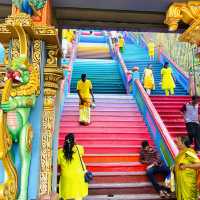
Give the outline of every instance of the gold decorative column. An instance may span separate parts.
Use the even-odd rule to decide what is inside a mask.
[[[40,195],[46,194],[50,194],[51,192],[52,170],[52,146],[55,120],[56,98],[56,93],[59,88],[61,78],[62,80],[63,78],[63,70],[59,68],[57,63],[58,47],[57,45],[50,45],[48,46],[47,47],[47,62],[44,71],[44,102],[43,107],[44,105],[43,114],[43,118],[42,122],[43,126],[42,130],[41,149],[41,160],[40,183]]]

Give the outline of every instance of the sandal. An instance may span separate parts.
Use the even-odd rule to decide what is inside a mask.
[[[165,195],[166,198],[170,198],[171,196],[167,191],[163,191]]]
[[[165,198],[166,196],[163,190],[161,190],[160,193],[160,198]]]

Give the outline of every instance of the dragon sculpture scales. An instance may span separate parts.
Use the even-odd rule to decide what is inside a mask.
[[[187,1],[189,2],[181,3],[173,3],[169,8],[166,15],[165,24],[167,24],[169,28],[169,31],[176,31],[178,28],[179,22],[183,21],[185,24],[192,25],[198,18],[199,20],[200,12],[200,2],[198,1]]]
[[[19,7],[20,11],[28,14],[31,16],[34,15],[38,15],[38,12],[37,11],[43,8],[44,8],[44,7],[47,2],[47,0],[12,0],[13,5],[15,5],[18,9]]]
[[[0,184],[0,199],[7,200],[12,200],[16,199],[21,200],[27,200],[28,196],[28,187],[29,171],[31,159],[31,150],[32,140],[33,134],[31,125],[28,121],[31,109],[35,104],[39,89],[39,74],[37,70],[29,64],[28,57],[28,37],[24,30],[22,26],[18,26],[15,28],[19,38],[20,48],[20,56],[12,59],[11,63],[8,65],[7,70],[5,81],[5,86],[2,95],[0,118],[1,122],[3,122],[0,127],[0,138],[7,138],[8,142],[7,146],[3,142],[5,141],[0,141],[0,158],[2,161],[6,175],[5,179],[3,184]],[[20,185],[18,189],[17,171],[13,163],[11,153],[12,143],[17,143],[19,147],[19,151],[21,162],[21,170]],[[18,190],[20,192],[17,199],[17,194]],[[1,152],[2,148],[4,151]],[[6,136],[3,134],[7,134]]]

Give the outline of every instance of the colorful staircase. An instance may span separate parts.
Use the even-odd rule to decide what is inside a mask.
[[[126,64],[127,68],[130,69],[134,66],[138,66],[139,68],[140,76],[142,79],[142,75],[145,68],[148,64],[151,64],[153,69],[154,77],[155,81],[156,89],[152,91],[151,99],[160,116],[169,132],[173,139],[174,137],[186,135],[187,133],[184,121],[183,115],[180,111],[181,108],[184,103],[188,102],[191,98],[187,95],[188,93],[178,81],[176,81],[175,95],[173,96],[166,97],[163,90],[161,88],[161,76],[160,72],[162,67],[162,64],[156,61],[149,61],[147,49],[146,51],[145,48],[142,48],[135,43],[134,44],[130,38],[126,40],[125,49],[124,53],[122,55]]]
[[[122,53],[123,58],[128,69],[130,70],[135,66],[139,67],[140,77],[141,79],[145,68],[148,64],[151,64],[152,66],[155,82],[156,89],[152,91],[152,95],[163,95],[165,94],[161,87],[161,72],[162,64],[156,61],[149,61],[148,53],[146,49],[141,47],[137,44],[132,42],[129,40],[125,40],[125,46],[124,53]],[[179,82],[178,81],[176,82],[175,95],[187,95],[187,92]]]
[[[74,63],[71,85],[71,93],[76,93],[76,89],[77,81],[79,80],[82,73],[86,73],[89,79],[92,81],[94,93],[100,93],[104,94],[108,93],[113,94],[121,94],[125,93],[124,85],[123,84],[119,71],[117,62],[113,60],[105,59],[76,59]]]
[[[143,140],[148,140],[152,145],[152,142],[146,126],[136,104],[133,100],[131,96],[126,95],[96,94],[95,97],[97,107],[92,111],[91,116],[92,121],[90,126],[85,127],[79,125],[78,121],[79,117],[78,107],[78,96],[72,94],[66,99],[60,125],[59,145],[62,146],[64,140],[65,134],[71,132],[75,133],[76,139],[78,144],[82,144],[85,148],[85,155],[84,159],[88,169],[94,172],[95,177],[93,182],[89,185],[89,195],[88,200],[118,199],[129,200],[154,200],[159,198],[149,182],[145,174],[145,166],[139,162],[139,157],[140,145]]]

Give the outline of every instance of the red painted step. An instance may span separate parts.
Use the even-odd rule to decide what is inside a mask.
[[[86,145],[88,144],[93,145],[111,145],[109,144],[116,145],[141,145],[142,141],[141,139],[137,140],[136,139],[124,138],[120,138],[112,139],[114,138],[108,139],[110,138],[101,139],[103,138],[98,138],[95,140],[92,138],[85,138],[83,139],[76,139],[77,143],[78,143],[85,146]],[[61,143],[59,144],[63,144],[64,142],[64,138],[61,138],[60,141]],[[151,141],[150,143],[152,143]]]
[[[147,177],[145,172],[143,171],[137,171],[133,172],[95,172],[94,175],[94,181],[93,179],[92,183],[96,183],[96,184],[104,182],[105,183],[119,183],[117,182],[124,183],[130,183],[137,182],[139,179],[142,182],[148,182],[148,177]],[[157,180],[162,181],[162,177],[159,175],[155,178],[157,178]]]
[[[187,96],[167,96],[169,97],[163,96],[151,96],[151,99],[160,116],[167,128],[170,134],[173,138],[176,137],[186,135],[187,133],[184,120],[183,115],[180,110],[183,105],[184,104],[191,100],[191,97]]]
[[[139,154],[137,153],[133,154],[95,154],[97,155],[93,154],[86,154],[84,157],[84,161],[87,163],[107,163],[116,162],[114,163],[119,162],[138,162],[139,160]]]
[[[78,121],[79,117],[78,104],[78,98],[75,94],[68,97],[65,103],[60,124],[60,128],[59,145],[62,147],[66,133],[71,132],[75,133],[77,143],[83,145],[85,149],[85,153],[84,160],[87,166],[88,170],[95,172],[95,176],[94,180],[90,185],[89,195],[106,195],[113,194],[117,195],[126,194],[143,194],[144,192],[150,195],[155,195],[152,197],[157,197],[154,190],[148,180],[145,172],[146,166],[141,164],[139,161],[139,154],[141,146],[141,142],[144,140],[148,140],[153,146],[148,130],[138,109],[136,104],[131,96],[123,95],[95,95],[96,103],[96,108],[91,111],[91,124],[86,127],[79,125]]]

